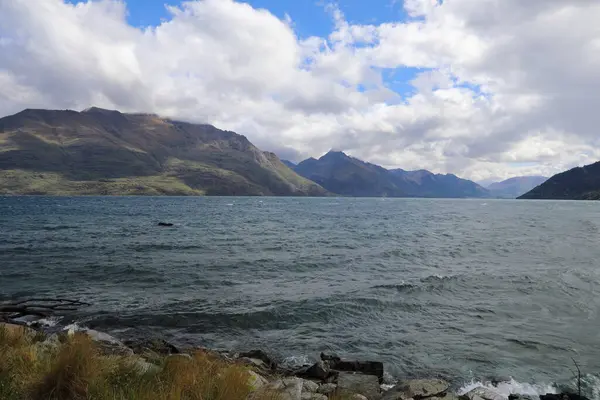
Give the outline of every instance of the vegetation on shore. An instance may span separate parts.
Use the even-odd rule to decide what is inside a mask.
[[[77,400],[81,399],[114,400],[118,399],[139,400],[187,399],[194,400],[245,400],[253,390],[248,367],[219,359],[208,353],[199,351],[187,356],[163,357],[152,361],[152,368],[138,356],[103,355],[97,344],[84,334],[66,335],[54,345],[49,345],[43,334],[33,334],[27,329],[8,329],[0,325],[0,400]]]

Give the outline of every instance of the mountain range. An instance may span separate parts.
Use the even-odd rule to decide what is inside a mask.
[[[310,158],[296,164],[279,158],[273,153],[259,150],[245,136],[204,124],[194,124],[160,117],[153,114],[129,114],[94,107],[80,112],[69,110],[42,110],[28,109],[11,116],[0,118],[0,194],[91,195],[197,195],[354,196],[478,198],[497,197],[532,199],[600,199],[600,163],[572,169],[548,179],[539,176],[513,178],[484,187],[474,182],[449,174],[435,174],[426,170],[407,171],[402,169],[389,169],[357,159],[339,151],[331,151],[318,159]]]
[[[476,197],[488,197],[489,193],[486,189],[471,181],[459,178],[451,174],[434,174],[426,170],[408,171],[400,169],[393,169],[389,170],[377,165],[362,161],[339,151],[331,151],[318,159],[310,158],[305,160],[296,165],[288,161],[284,161],[300,175],[318,184],[332,193],[348,196],[363,197],[440,197],[453,198]]]
[[[128,114],[97,108],[91,108],[82,112],[27,109],[14,115],[0,119],[0,194],[91,195],[96,194],[193,195],[272,195],[317,196],[326,195],[327,191],[318,185],[300,176],[283,164],[275,154],[259,150],[243,136],[232,132],[220,130],[210,125],[199,125],[162,118],[149,114]]]

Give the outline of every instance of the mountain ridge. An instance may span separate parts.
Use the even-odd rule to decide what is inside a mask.
[[[340,151],[332,150],[318,159],[309,158],[297,164],[294,170],[300,175],[317,183],[331,192],[343,195],[362,197],[442,197],[451,198],[474,197],[489,197],[488,191],[479,185],[471,181],[459,178],[452,174],[434,174],[426,170],[408,171],[401,169],[388,170],[378,165],[363,161],[347,155]]]
[[[326,190],[298,175],[282,163],[275,154],[259,150],[245,136],[229,131],[224,131],[207,124],[196,124],[159,117],[154,114],[127,114],[112,110],[91,107],[83,111],[30,109],[0,119],[0,194],[156,194],[179,195],[230,195],[321,196],[327,194]]]
[[[515,177],[512,177],[502,181],[490,183],[487,187],[493,197],[500,198],[516,198],[526,193],[546,181],[549,178],[541,176],[519,176]]]
[[[600,200],[600,160],[598,162],[580,167],[576,167],[553,176],[540,185],[519,197],[519,199],[543,199],[566,200]]]

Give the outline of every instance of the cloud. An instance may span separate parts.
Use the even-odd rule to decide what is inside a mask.
[[[474,179],[530,174],[550,175],[560,170],[600,159],[598,130],[600,113],[596,110],[600,94],[600,4],[595,0],[562,1],[558,0],[404,0],[408,19],[391,23],[359,25],[347,22],[341,9],[328,7],[335,26],[327,37],[298,38],[294,29],[294,14],[280,20],[269,11],[231,0],[190,1],[168,8],[171,16],[159,26],[141,29],[126,24],[127,6],[121,1],[107,0],[69,4],[59,0],[0,0],[0,115],[5,115],[30,107],[82,109],[94,105],[128,111],[152,112],[196,122],[206,122],[242,133],[264,149],[277,151],[295,161],[308,156],[317,156],[332,148],[344,149],[354,156],[392,167],[425,168],[438,172],[451,172]],[[414,89],[409,92],[395,92],[394,85],[384,79],[387,70],[408,68],[420,71],[405,82]]]

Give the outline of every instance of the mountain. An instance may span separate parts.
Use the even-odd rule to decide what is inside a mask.
[[[280,161],[289,168],[292,169],[294,169],[296,166],[296,164],[290,161],[283,159]]]
[[[300,175],[317,183],[331,192],[341,195],[361,197],[401,197],[409,195],[397,184],[395,177],[387,170],[379,166],[365,162],[349,156],[342,152],[331,151],[318,159],[310,158],[299,163],[294,169]]]
[[[332,193],[349,196],[368,197],[486,197],[490,194],[483,188],[473,182],[459,178],[454,175],[448,175],[434,174],[426,170],[412,171],[405,171],[400,169],[388,170],[380,166],[362,161],[337,151],[331,151],[318,159],[310,158],[299,163],[294,169],[298,174],[317,183]]]
[[[0,119],[0,194],[41,194],[60,195],[99,194],[204,195],[326,195],[326,190],[298,175],[282,163],[275,154],[261,151],[241,135],[232,132],[220,130],[210,125],[199,125],[162,118],[149,114],[129,114],[91,107],[83,112],[27,109],[17,114]]]
[[[499,182],[495,182],[486,187],[493,197],[502,198],[516,198],[531,190],[544,182],[549,178],[541,176],[522,176],[520,177],[515,177]]]
[[[554,199],[591,200],[600,200],[600,162],[581,167],[577,167],[567,171],[555,175],[543,183],[520,197],[520,199]]]
[[[427,170],[407,171],[399,169],[389,171],[398,176],[403,178],[412,189],[407,189],[412,196],[419,197],[463,198],[468,197],[480,198],[485,197],[489,197],[488,191],[484,188],[472,181],[460,178],[452,174],[434,174]]]

